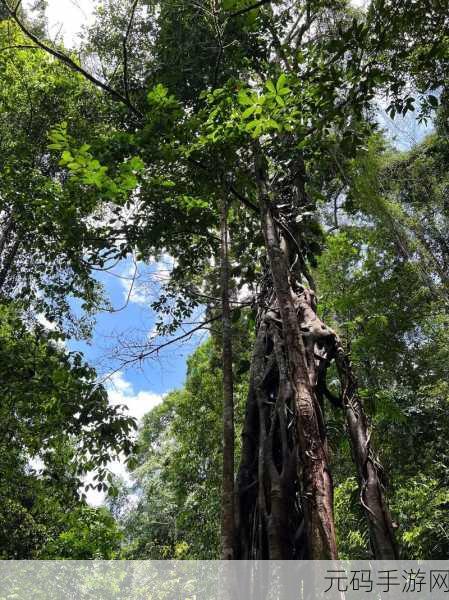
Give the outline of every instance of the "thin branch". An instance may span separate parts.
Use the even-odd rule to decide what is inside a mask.
[[[132,276],[131,281],[125,302],[121,307],[116,309],[112,308],[106,308],[106,307],[102,309],[99,307],[103,312],[114,313],[114,314],[120,312],[124,310],[128,307],[131,297],[136,281],[138,272],[138,268],[137,261],[133,257],[134,267],[134,272]]]
[[[39,50],[38,46],[32,45],[10,45],[12,46],[8,46],[1,48],[0,47],[0,52],[5,51],[11,49],[32,49]]]
[[[130,17],[125,35],[123,39],[123,57],[124,65],[123,82],[124,86],[125,96],[129,105],[132,105],[130,98],[129,92],[128,71],[128,50],[127,46],[129,37],[131,32],[135,14],[138,2],[138,0],[134,0],[132,5]]]
[[[229,191],[238,199],[248,208],[254,211],[258,214],[259,210],[255,204],[254,204],[239,192],[233,185],[229,185]],[[210,174],[210,168],[200,162],[196,160],[189,156],[186,160],[190,163],[200,168],[204,171]]]
[[[203,298],[212,302],[214,302],[218,303],[222,300],[220,298],[201,293],[191,289],[189,289],[188,292],[193,295],[200,298]],[[228,301],[232,304],[234,304],[242,306],[250,306],[253,302],[248,301],[244,302],[231,299]]]
[[[229,18],[240,16],[254,9],[269,3],[272,1],[270,0],[260,0],[260,1],[250,6],[239,10],[230,14]]]
[[[100,381],[97,384],[97,386],[103,385],[107,380],[127,366],[144,360],[155,354],[157,354],[163,349],[171,345],[186,339],[190,337],[199,330],[206,328],[207,325],[221,319],[222,315],[220,314],[204,321],[195,327],[179,336],[173,338],[162,344],[152,347],[147,351],[142,352],[136,356],[122,362],[119,367],[110,373]]]
[[[300,27],[299,31],[295,34],[296,38],[295,51],[298,51],[304,35],[310,28],[312,24],[316,17],[312,17],[310,3],[307,3],[306,12],[306,16],[304,24]],[[295,66],[298,67],[298,61],[296,58],[295,62]],[[293,42],[293,37],[292,40]]]
[[[21,1],[23,0],[18,0],[18,1],[14,10],[13,11],[13,15],[14,17],[17,13],[17,12],[21,5]],[[10,9],[7,6],[8,10]]]
[[[268,23],[268,28],[272,36],[273,44],[277,51],[280,61],[283,61],[285,67],[291,74],[292,70],[292,67],[285,53],[281,42],[276,32],[275,28],[271,22]]]
[[[214,79],[213,77],[214,87],[218,86],[217,85],[218,75],[221,62],[223,55],[223,45],[222,41],[221,36],[220,34],[217,34],[219,38],[219,49],[218,54],[216,60],[214,71]]]
[[[333,214],[334,222],[333,226],[329,228],[327,232],[328,234],[334,231],[339,229],[338,211],[340,207],[338,205],[338,199],[342,193],[344,188],[344,185],[338,192],[335,196],[334,199]]]
[[[297,28],[300,23],[300,22],[304,15],[304,12],[300,12],[297,18],[286,37],[284,41],[284,44],[288,44],[295,34],[297,30]]]
[[[42,42],[36,35],[31,32],[19,18],[16,13],[18,6],[14,10],[10,8],[5,0],[0,0],[12,18],[24,34],[43,50],[73,70],[81,74],[86,79],[109,94],[114,99],[128,106],[132,113],[141,118],[143,117],[142,113],[124,96],[119,92],[105,83],[98,79],[75,62],[74,60],[64,53]]]
[[[259,211],[256,205],[254,204],[240,193],[233,185],[229,186],[229,191],[243,204],[248,208],[257,213],[259,213]]]

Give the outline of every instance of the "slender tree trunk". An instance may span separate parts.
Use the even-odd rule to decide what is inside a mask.
[[[4,225],[4,229],[3,230],[0,234],[0,258],[7,243],[9,239],[11,233],[14,227],[14,221],[12,215],[11,215],[7,217],[6,222]]]
[[[222,339],[223,403],[223,468],[222,491],[221,556],[225,560],[234,558],[235,535],[234,494],[234,407],[233,384],[233,361],[231,312],[229,296],[229,251],[228,228],[228,206],[227,199],[224,195],[221,211],[221,263],[220,276],[222,307]]]
[[[373,555],[377,559],[394,559],[398,558],[391,518],[384,497],[380,474],[381,468],[371,448],[368,424],[361,400],[358,395],[357,382],[348,356],[344,349],[338,336],[318,318],[313,299],[310,294],[304,293],[300,298],[301,305],[304,321],[301,328],[306,334],[314,332],[313,339],[325,352],[322,356],[326,366],[322,374],[325,378],[325,370],[331,359],[335,358],[341,384],[341,406],[346,414],[347,428],[351,442],[353,458],[355,462],[358,476],[360,492],[360,500],[368,522]],[[321,340],[316,332],[322,332]],[[324,389],[327,390],[324,382]]]
[[[350,361],[340,342],[337,339],[336,363],[341,383],[343,407],[346,413],[346,420],[352,448],[352,452],[358,475],[360,494],[360,500],[368,522],[373,555],[377,560],[397,559],[398,557],[391,517],[385,501],[380,475],[380,466],[371,448],[368,426],[362,403],[358,395],[357,384]]]
[[[20,238],[17,238],[12,245],[7,254],[2,262],[2,265],[0,269],[0,294],[3,289],[14,263],[14,260],[19,249],[21,242]]]

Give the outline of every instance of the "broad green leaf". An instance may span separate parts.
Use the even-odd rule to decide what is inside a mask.
[[[255,106],[251,106],[245,110],[242,114],[242,119],[246,119],[252,115],[254,114],[257,109],[257,107]]]
[[[253,103],[246,91],[242,90],[240,90],[238,94],[238,100],[239,104],[244,105],[250,105]]]
[[[279,77],[276,84],[276,89],[278,93],[286,86],[287,78],[287,77],[283,72]]]

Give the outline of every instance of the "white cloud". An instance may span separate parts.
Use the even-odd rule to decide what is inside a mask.
[[[132,383],[126,380],[122,372],[117,372],[111,376],[107,385],[109,403],[114,406],[119,405],[126,405],[128,414],[139,420],[147,413],[163,401],[165,394],[159,394],[146,390],[135,391]],[[111,461],[108,465],[108,469],[113,473],[119,476],[129,483],[130,479],[125,464],[123,456],[119,456],[119,460]],[[87,500],[92,506],[99,506],[103,504],[105,499],[105,494],[94,489],[90,489],[86,492]],[[85,483],[93,483],[93,473],[86,478]]]
[[[162,402],[165,394],[159,394],[146,390],[142,390],[136,393],[132,384],[125,379],[122,372],[118,372],[112,375],[107,386],[109,400],[112,405],[126,405],[128,408],[128,413],[137,419],[141,418],[156,406]]]
[[[167,253],[163,253],[158,259],[152,258],[149,264],[141,262],[129,265],[121,275],[121,281],[123,289],[123,294],[125,302],[129,298],[129,302],[145,306],[149,306],[150,302],[158,295],[161,285],[168,282],[171,274],[176,264],[176,260]]]
[[[78,36],[83,26],[92,24],[93,20],[93,11],[97,2],[93,0],[48,0],[47,16],[49,33],[52,38],[62,36],[64,43],[68,46],[76,45]]]
[[[46,329],[50,331],[55,331],[57,327],[56,323],[48,320],[43,313],[38,313],[36,316],[37,321]]]
[[[130,265],[124,272],[121,277],[121,282],[123,289],[124,300],[133,303],[148,306],[150,300],[148,292],[145,285],[141,280],[142,276],[141,270],[138,265]]]
[[[130,477],[125,465],[124,457],[120,457],[119,461],[112,461],[107,466],[110,471],[124,480],[128,484],[132,483]],[[94,489],[91,488],[85,492],[86,494],[87,502],[92,506],[99,506],[104,505],[106,497],[105,493],[94,488]],[[92,472],[87,475],[84,479],[84,485],[91,484],[95,485],[99,482],[94,481],[94,473]]]

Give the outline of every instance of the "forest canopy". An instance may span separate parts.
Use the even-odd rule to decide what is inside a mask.
[[[26,3],[0,0],[0,500],[0,559],[445,559],[449,551],[449,416],[449,137],[449,11],[442,1],[372,0],[363,7],[347,0],[194,0],[104,0],[95,3],[94,17],[73,49],[50,35],[44,1]],[[128,369],[144,369],[189,341],[191,347],[184,384],[164,395],[160,403],[137,422],[123,405],[112,402],[108,380]],[[106,375],[89,363],[87,344],[97,344],[96,323],[102,314],[124,311],[136,293],[138,268],[150,269],[164,265],[143,302],[154,320],[151,329],[116,336]],[[121,266],[131,267],[124,307],[118,308],[104,281]],[[401,146],[393,132],[412,123],[419,134]],[[103,507],[91,506],[86,495],[91,487],[106,494]],[[113,460],[120,460],[127,477],[115,476],[110,469]]]

